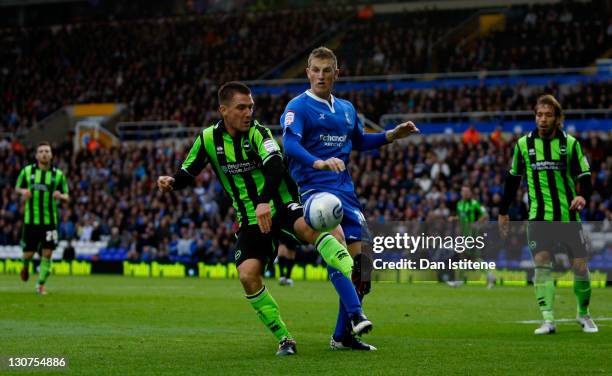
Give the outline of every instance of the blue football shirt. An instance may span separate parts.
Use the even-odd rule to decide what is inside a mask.
[[[288,158],[288,165],[291,175],[300,187],[300,193],[304,194],[311,190],[318,190],[327,191],[338,190],[346,192],[354,192],[354,188],[348,165],[349,156],[352,149],[352,139],[357,132],[363,134],[363,126],[354,107],[349,101],[337,98],[332,95],[330,101],[323,100],[308,90],[289,101],[281,118],[281,123],[283,127],[283,135],[290,132],[299,137],[300,142],[304,149],[317,158],[323,160],[335,157],[344,161],[347,169],[339,174],[335,172],[319,170],[301,163],[292,158]]]

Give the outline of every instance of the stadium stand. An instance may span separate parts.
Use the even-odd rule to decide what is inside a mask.
[[[74,23],[56,27],[10,28],[0,31],[1,71],[0,132],[9,133],[24,132],[67,103],[117,102],[130,104],[124,120],[178,120],[188,126],[201,126],[214,116],[216,84],[234,79],[246,80],[259,78],[289,56],[304,54],[313,43],[336,40],[342,75],[366,75],[427,72],[434,64],[423,46],[430,46],[462,18],[469,18],[473,11],[436,11],[375,15],[367,19],[360,18],[355,8],[314,8],[310,9],[261,12],[246,16],[229,14],[89,23]],[[475,37],[447,48],[442,45],[435,64],[440,72],[507,69],[575,67],[589,65],[606,52],[612,38],[612,24],[605,11],[593,13],[594,8],[603,8],[602,1],[586,4],[578,3],[533,8],[517,7],[507,10],[506,29]],[[587,97],[583,107],[595,108],[603,99],[594,96],[592,104]],[[368,110],[369,105],[362,109],[376,120],[384,109]],[[548,43],[555,35],[564,36],[572,29],[571,38],[555,38],[561,45]],[[262,120],[275,122],[281,108],[275,108],[270,117]],[[426,106],[424,110],[438,110],[440,100]],[[433,94],[414,93],[427,101]],[[514,46],[496,52],[495,45]],[[530,48],[522,47],[524,39],[530,41]],[[356,42],[372,48],[355,48]],[[275,22],[279,18],[291,22]],[[320,38],[330,32],[329,39]],[[504,94],[509,88],[499,88]],[[276,77],[283,72],[272,72]]]
[[[139,260],[227,262],[232,260],[233,232],[236,228],[233,211],[209,167],[199,176],[197,188],[168,196],[161,195],[155,188],[155,180],[158,175],[172,171],[185,157],[185,149],[176,149],[170,144],[139,146],[123,145],[120,149],[73,152],[72,144],[66,143],[55,148],[55,162],[68,175],[72,201],[62,213],[59,236],[65,240],[102,242],[103,248],[98,252],[84,250],[75,242],[78,258],[108,260]],[[496,217],[503,187],[503,179],[514,138],[492,140],[488,135],[481,135],[476,143],[464,143],[459,136],[454,138],[440,135],[421,139],[414,143],[395,145],[367,154],[353,155],[350,162],[357,191],[370,222],[386,222],[399,219],[425,220],[448,217],[458,199],[461,186],[466,181],[473,187],[476,196],[488,210],[491,217]],[[612,134],[593,133],[584,135],[581,142],[593,168],[594,195],[589,207],[583,213],[583,220],[612,222],[611,198],[612,166],[607,151],[612,149]],[[7,142],[0,150],[1,169],[7,172],[3,179],[0,204],[0,245],[17,245],[20,238],[21,207],[12,187],[20,168],[29,162],[29,152],[14,151]],[[512,220],[526,219],[526,188],[522,187],[510,212]]]
[[[601,2],[505,8],[505,27],[490,33],[463,35],[463,39],[449,46],[447,34],[455,29],[458,19],[468,20],[479,15],[474,11],[430,11],[414,13],[384,14],[358,12],[355,7],[269,11],[250,14],[193,15],[133,20],[118,19],[83,22],[72,20],[60,26],[6,28],[0,31],[0,183],[0,245],[17,246],[20,236],[20,205],[13,188],[18,170],[31,161],[31,151],[18,138],[65,104],[100,102],[127,103],[124,121],[171,120],[195,129],[217,120],[215,91],[219,81],[255,79],[263,75],[281,76],[283,68],[276,64],[293,55],[297,61],[314,44],[334,42],[343,75],[362,75],[423,73],[435,68],[440,72],[511,69],[584,67],[605,54],[612,37],[612,21]],[[199,177],[197,189],[165,197],[157,193],[154,182],[158,175],[172,172],[184,157],[185,149],[170,143],[147,145],[122,144],[119,148],[74,151],[71,139],[55,147],[55,162],[67,173],[73,201],[63,213],[59,231],[63,240],[74,240],[78,257],[108,260],[141,260],[230,262],[236,226],[233,211],[209,168]],[[497,213],[504,174],[514,134],[482,134],[474,143],[464,144],[459,137],[428,137],[418,142],[351,157],[357,191],[372,223],[400,218],[423,219],[447,216],[457,200],[461,183],[469,181],[493,218]],[[530,111],[538,94],[552,93],[570,110],[602,110],[599,115],[609,120],[612,94],[609,76],[586,75],[578,69],[573,76],[556,75],[530,79],[524,71],[512,72],[511,83],[487,82],[475,74],[467,83],[444,77],[434,80],[386,81],[383,88],[339,86],[337,95],[351,100],[366,117],[376,121],[388,113],[418,114],[465,113],[487,111]],[[612,139],[611,132],[586,133],[576,130],[591,162],[596,195],[584,214],[584,220],[612,222],[610,189],[612,164],[608,157]],[[277,124],[285,105],[296,91],[270,86],[256,92],[256,117],[266,124]],[[513,219],[525,219],[524,188],[511,211]],[[102,249],[96,253],[79,242],[102,242]]]
[[[206,119],[207,111],[216,101],[214,94],[217,83],[232,80],[255,79],[289,54],[301,51],[303,41],[312,39],[330,29],[334,29],[337,22],[350,14],[339,8],[315,9],[297,11],[287,10],[244,16],[216,15],[185,19],[181,18],[65,25],[52,28],[7,29],[0,32],[0,53],[2,64],[0,75],[2,124],[0,132],[22,132],[66,104],[97,102],[118,102],[131,104],[126,120],[177,119],[191,126],[201,125]],[[280,17],[292,22],[276,22]]]

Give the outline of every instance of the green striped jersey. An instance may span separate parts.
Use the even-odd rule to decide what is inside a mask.
[[[473,199],[468,200],[461,200],[457,202],[456,212],[459,219],[460,223],[469,223],[476,222],[485,212],[484,208],[480,204],[477,200]]]
[[[458,218],[459,218],[460,226],[463,236],[472,235],[476,234],[476,231],[472,224],[479,220],[485,213],[485,209],[482,207],[478,201],[474,199],[468,200],[461,200],[457,202],[456,210]]]
[[[37,164],[32,164],[26,166],[21,170],[15,187],[29,189],[33,195],[26,201],[25,206],[24,224],[29,225],[56,225],[59,223],[58,218],[57,201],[53,198],[53,191],[59,191],[64,194],[68,194],[68,188],[65,175],[60,169],[53,167],[47,170],[40,169]]]
[[[576,195],[576,180],[583,175],[590,174],[590,167],[578,141],[572,136],[562,131],[556,132],[556,136],[550,140],[539,137],[538,131],[533,131],[528,135],[521,137],[515,145],[510,173],[511,175],[527,177],[529,202],[529,220],[540,221],[580,221],[579,212],[569,210],[571,202]]]
[[[222,121],[215,125],[205,128],[196,139],[181,168],[193,177],[197,176],[208,163],[210,163],[236,211],[240,226],[257,224],[255,210],[262,194],[266,180],[263,168],[264,164],[273,156],[282,157],[280,148],[269,130],[255,121],[247,132],[233,137],[227,132]],[[285,170],[279,187],[267,187],[272,199],[270,203],[273,217],[282,205],[291,202],[299,202],[297,186]]]

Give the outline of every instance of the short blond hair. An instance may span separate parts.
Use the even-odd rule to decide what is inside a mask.
[[[310,54],[308,58],[308,67],[310,67],[312,59],[314,58],[323,59],[328,59],[333,61],[334,70],[335,69],[337,69],[338,65],[336,56],[332,50],[326,47],[322,46],[319,47],[314,49]]]
[[[564,118],[563,109],[561,105],[557,99],[553,95],[547,94],[546,95],[542,95],[538,97],[534,110],[534,112],[538,112],[537,111],[538,106],[543,105],[548,105],[554,108],[555,116],[557,120],[557,126],[560,130],[563,126]]]

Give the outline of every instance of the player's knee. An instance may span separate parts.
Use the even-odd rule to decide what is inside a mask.
[[[315,241],[318,233],[309,226],[307,224],[303,218],[299,218],[294,224],[294,230],[300,239],[312,245]]]
[[[261,261],[254,259],[248,259],[241,263],[237,268],[240,281],[246,293],[249,294],[257,292],[263,286],[262,275],[262,266]]]
[[[281,257],[287,257],[289,253],[288,249],[284,244],[280,244],[278,247],[278,256]]]
[[[539,252],[534,255],[534,261],[536,266],[542,266],[547,265],[551,262],[551,258],[549,253],[547,252]]]
[[[337,226],[336,228],[331,231],[331,234],[341,243],[345,246],[346,246],[346,241],[343,230],[342,230],[341,226]]]
[[[247,294],[255,292],[262,287],[261,276],[257,273],[251,270],[243,270],[239,272],[239,279],[244,288],[244,289]]]

